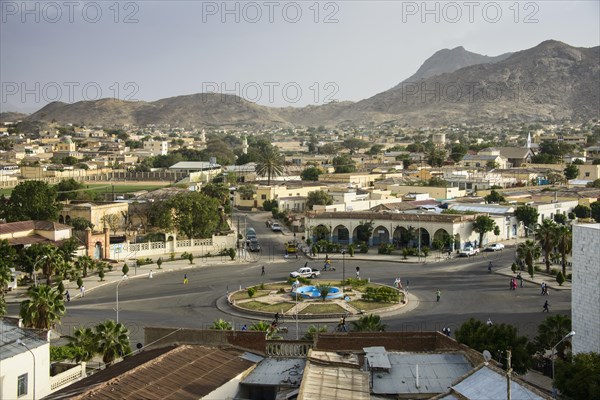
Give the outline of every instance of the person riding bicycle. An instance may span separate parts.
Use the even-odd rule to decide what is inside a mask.
[[[338,325],[337,328],[338,331],[347,331],[346,322],[346,317],[344,316],[342,316]]]

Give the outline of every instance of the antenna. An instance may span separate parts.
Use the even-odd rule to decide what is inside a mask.
[[[492,358],[491,354],[488,350],[484,350],[483,353],[482,352],[485,361],[484,364],[487,365],[488,365],[488,363],[491,359]]]

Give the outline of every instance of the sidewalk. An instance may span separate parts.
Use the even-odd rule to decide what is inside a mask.
[[[129,267],[127,279],[149,279],[150,270],[152,272],[153,278],[160,274],[176,271],[182,271],[183,274],[187,270],[198,268],[209,265],[235,265],[239,260],[231,261],[228,255],[220,257],[200,258],[194,259],[194,263],[190,265],[188,259],[177,259],[173,261],[163,259],[161,270],[156,263],[146,265],[139,267],[135,267],[135,260],[126,260]],[[90,273],[87,277],[83,278],[83,285],[87,294],[97,288],[111,284],[115,284],[123,278],[122,268],[126,261],[122,261],[113,265],[113,271],[106,270],[104,280],[101,281],[96,272]],[[19,303],[24,300],[27,300],[27,292],[28,286],[19,286],[16,290],[12,290],[6,293],[5,298],[7,303]],[[77,285],[76,281],[63,281],[66,290],[68,290],[72,301],[77,298],[81,298],[82,294]]]
[[[560,286],[556,280],[556,277],[542,272],[535,272],[533,278],[528,274],[526,270],[522,271],[517,270],[517,273],[520,272],[523,279],[524,285],[528,284],[536,286],[540,289],[542,282],[545,282],[548,287],[553,290],[572,290],[571,281],[566,281]],[[494,273],[502,275],[513,278],[516,278],[517,274],[512,272],[511,267],[503,267],[498,269],[494,268],[493,271]]]

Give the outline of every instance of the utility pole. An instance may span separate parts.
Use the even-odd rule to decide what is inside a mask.
[[[238,257],[239,259],[241,257],[240,250],[241,252],[240,245],[239,237],[240,233],[240,217],[238,214],[237,219],[237,234],[236,239],[237,247]]]

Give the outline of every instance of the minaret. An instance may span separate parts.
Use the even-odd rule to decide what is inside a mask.
[[[243,136],[242,150],[243,154],[247,154],[248,150],[248,144],[247,137],[245,136]]]
[[[530,149],[531,147],[532,142],[531,141],[531,134],[529,131],[527,141],[527,149]]]
[[[205,131],[203,128],[200,135],[200,141],[204,143],[206,142],[206,136]]]

